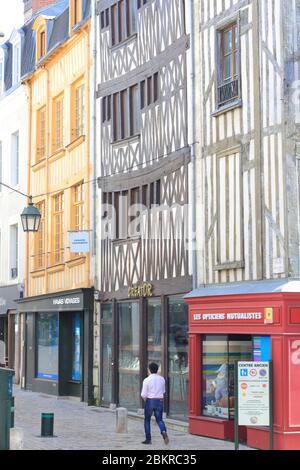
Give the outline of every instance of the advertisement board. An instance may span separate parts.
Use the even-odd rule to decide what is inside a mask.
[[[270,426],[270,371],[269,362],[238,362],[238,424],[245,426]]]

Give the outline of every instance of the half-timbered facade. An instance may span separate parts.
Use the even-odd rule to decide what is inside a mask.
[[[147,364],[153,360],[159,361],[163,375],[168,376],[168,401],[167,408],[169,415],[184,418],[187,411],[187,388],[188,368],[187,345],[187,312],[182,296],[191,289],[188,252],[186,244],[188,191],[189,181],[188,176],[190,157],[187,128],[187,81],[186,58],[189,42],[185,21],[185,2],[180,0],[104,0],[97,3],[97,24],[98,72],[97,87],[99,174],[98,224],[98,273],[101,298],[101,347],[95,359],[100,365],[100,398],[102,404],[117,403],[136,410],[141,406],[140,395],[141,380],[147,375]]]
[[[193,2],[193,38],[195,67],[196,122],[196,171],[198,287],[187,298],[190,308],[190,357],[194,358],[190,378],[190,428],[193,433],[228,439],[233,437],[233,415],[236,402],[233,368],[235,361],[274,360],[274,444],[277,449],[299,448],[299,381],[293,355],[299,336],[299,282],[291,282],[294,278],[299,279],[299,240],[299,23],[300,1],[234,0],[221,1],[199,0]],[[252,447],[268,448],[267,433],[253,425],[259,421],[254,413],[248,427],[240,431]]]

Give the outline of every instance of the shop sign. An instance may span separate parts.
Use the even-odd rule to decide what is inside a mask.
[[[218,321],[226,322],[249,321],[257,321],[264,322],[264,316],[263,312],[255,312],[251,311],[247,312],[236,312],[220,312],[214,313],[210,312],[194,313],[193,318],[194,321],[206,323]]]
[[[87,253],[90,251],[89,242],[89,232],[85,231],[72,231],[68,233],[70,234],[69,235],[70,253]]]
[[[270,369],[269,362],[238,362],[238,424],[242,426],[270,426]]]
[[[75,297],[71,298],[67,297],[68,298],[57,298],[53,299],[53,305],[75,305],[80,304],[81,299],[79,298],[81,297]]]
[[[273,308],[266,308],[265,311],[265,324],[273,324],[274,322]]]
[[[153,295],[153,285],[149,283],[145,283],[141,285],[134,287],[130,287],[128,290],[128,296],[129,298],[148,297],[152,297]]]

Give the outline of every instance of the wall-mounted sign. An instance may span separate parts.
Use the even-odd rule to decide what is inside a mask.
[[[271,308],[269,309],[257,307],[246,307],[242,309],[232,308],[205,309],[199,308],[192,308],[190,311],[190,322],[192,326],[200,324],[210,325],[239,324],[255,324],[260,325],[275,324],[279,322],[280,318],[280,308]]]
[[[90,250],[89,236],[89,232],[85,231],[70,231],[69,234],[69,238],[70,252],[73,253],[88,253]]]
[[[68,297],[64,298],[56,298],[52,300],[54,306],[55,305],[71,305],[80,304],[81,300],[80,297],[76,297],[70,298],[72,297]]]
[[[269,362],[238,362],[238,424],[245,426],[270,426],[270,371]]]
[[[145,283],[141,285],[134,287],[130,287],[128,290],[128,296],[129,298],[148,297],[152,297],[153,295],[153,285],[149,283]]]
[[[273,308],[266,308],[265,311],[265,324],[272,324],[274,323],[274,319]]]

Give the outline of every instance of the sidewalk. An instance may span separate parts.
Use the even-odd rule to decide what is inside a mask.
[[[115,432],[116,412],[96,407],[89,407],[84,403],[72,399],[60,398],[42,394],[23,391],[15,387],[14,391],[15,401],[15,426],[22,429],[24,433],[24,449],[41,450],[161,450],[233,450],[234,443],[215,440],[190,435],[182,430],[168,429],[170,444],[165,446],[155,421],[152,425],[152,446],[145,446],[140,443],[144,439],[143,420],[128,418],[128,434],[119,434]],[[55,438],[40,438],[41,422],[41,412],[55,413],[54,430]],[[241,446],[241,450],[248,450],[246,446]]]

